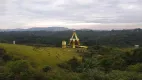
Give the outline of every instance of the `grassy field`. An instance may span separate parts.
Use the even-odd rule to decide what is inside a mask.
[[[81,59],[81,57],[78,57],[80,56],[76,53],[75,49],[67,48],[66,49],[51,47],[44,47],[36,48],[31,46],[21,45],[8,44],[4,44],[0,43],[0,47],[4,48],[9,55],[22,59],[25,59],[35,63],[40,67],[42,67],[46,65],[49,65],[53,67],[56,67],[56,64],[58,64],[66,61],[70,59],[74,56]]]

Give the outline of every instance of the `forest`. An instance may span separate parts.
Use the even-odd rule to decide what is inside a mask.
[[[76,32],[80,40],[83,45],[92,46],[97,44],[98,45],[105,45],[119,47],[133,47],[135,45],[142,45],[142,39],[141,37],[142,33],[142,29],[141,29],[137,28],[139,29],[123,30],[119,30],[103,31],[85,30],[77,30]],[[37,31],[18,31],[4,32],[0,32],[0,42],[3,43],[12,43],[12,41],[16,41],[17,44],[36,45],[49,46],[54,46],[59,47],[61,46],[61,42],[62,40],[66,40],[68,42],[71,36],[73,31],[69,30],[69,31]]]

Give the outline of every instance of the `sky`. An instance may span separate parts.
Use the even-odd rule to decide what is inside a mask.
[[[48,27],[55,26],[71,28],[80,29],[98,29],[102,30],[107,29],[127,29],[138,28],[142,28],[142,0],[0,0],[0,29],[5,29],[22,28],[41,27]]]

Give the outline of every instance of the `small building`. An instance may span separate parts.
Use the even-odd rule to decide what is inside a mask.
[[[139,48],[139,45],[134,45],[135,48]]]
[[[15,41],[13,41],[13,44],[15,44]]]
[[[66,41],[62,41],[62,48],[66,48]]]

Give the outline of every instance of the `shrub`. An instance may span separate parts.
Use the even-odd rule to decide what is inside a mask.
[[[134,72],[124,71],[120,71],[116,70],[114,71],[113,71],[106,75],[109,80],[142,80],[142,74]]]
[[[16,61],[12,61],[7,63],[5,70],[5,74],[6,72],[8,77],[9,76],[8,78],[12,78],[11,77],[16,80],[16,79],[21,80],[31,80],[29,79],[33,78],[33,71],[31,67],[28,62],[29,61],[23,60],[18,60]]]
[[[57,65],[58,67],[69,70],[71,69],[69,64],[65,63],[61,63]]]
[[[68,61],[64,63],[58,64],[58,67],[63,68],[70,71],[77,72],[78,72],[79,68],[79,67],[81,64],[81,62],[75,57],[74,57]]]
[[[3,55],[2,59],[6,62],[12,60],[12,57],[6,54],[4,55]]]
[[[81,78],[84,80],[107,80],[104,72],[101,71],[96,69],[91,69],[89,70],[83,74]]]
[[[141,72],[142,72],[142,64],[140,63],[136,63],[138,64],[128,66],[128,68],[126,68],[130,71]]]
[[[42,69],[44,73],[45,72],[49,72],[51,69],[51,67],[50,66],[46,66]]]
[[[6,53],[5,49],[1,48],[0,49],[0,57],[1,57]]]
[[[105,72],[109,72],[111,69],[112,63],[113,63],[112,59],[106,58],[105,58],[101,60],[99,64],[100,64],[101,67],[103,67]]]
[[[79,60],[75,57],[74,57],[67,62],[71,67],[72,71],[76,72],[78,67],[81,65],[81,61],[80,63]]]

